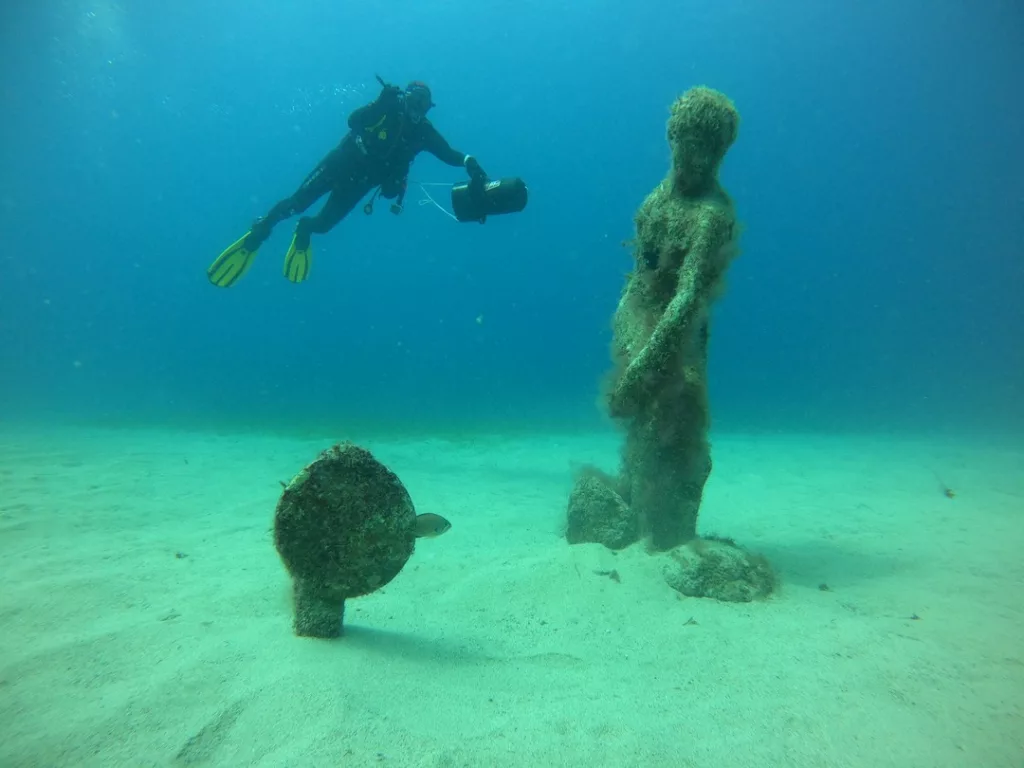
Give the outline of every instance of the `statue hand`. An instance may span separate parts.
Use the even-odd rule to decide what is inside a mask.
[[[612,416],[620,418],[635,415],[639,405],[638,401],[642,395],[642,386],[647,377],[647,368],[650,355],[646,346],[628,365],[611,394],[609,400],[609,411]]]

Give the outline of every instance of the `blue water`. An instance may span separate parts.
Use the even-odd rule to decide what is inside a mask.
[[[600,423],[598,380],[608,366],[609,320],[629,267],[633,211],[668,169],[665,123],[671,100],[693,85],[706,84],[731,96],[742,115],[741,133],[721,172],[744,224],[743,253],[729,273],[729,291],[715,309],[711,353],[714,424],[723,429],[1024,429],[1024,266],[1024,99],[1024,11],[1016,0],[825,3],[817,1],[693,3],[663,0],[574,4],[547,0],[359,3],[232,0],[149,4],[70,1],[3,4],[0,145],[0,400],[5,418],[287,426],[363,423],[473,426]],[[297,287],[280,275],[291,224],[280,225],[246,278],[229,291],[210,286],[204,269],[253,219],[291,191],[343,134],[347,112],[377,95],[377,73],[390,81],[427,80],[435,93],[434,123],[454,146],[476,155],[492,177],[523,176],[532,194],[526,211],[480,224],[457,224],[411,191],[403,217],[355,212],[328,235],[316,239],[312,278]],[[418,182],[458,182],[463,174],[423,154],[412,171]]]

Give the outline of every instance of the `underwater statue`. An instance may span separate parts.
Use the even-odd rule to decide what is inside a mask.
[[[331,638],[342,635],[345,600],[368,594],[387,585],[402,569],[413,552],[416,538],[441,535],[451,527],[447,520],[432,513],[417,515],[410,497],[399,478],[365,450],[348,442],[329,448],[303,470],[285,487],[276,509],[273,542],[293,581],[295,634],[308,637]]]
[[[710,88],[696,86],[673,103],[666,130],[673,157],[668,175],[647,197],[635,215],[634,268],[628,278],[613,319],[613,369],[607,383],[607,412],[626,429],[621,471],[616,479],[591,470],[579,478],[569,501],[568,542],[595,541],[617,549],[644,538],[652,552],[668,552],[665,579],[681,593],[744,601],[771,591],[772,575],[764,559],[746,552],[727,539],[697,539],[697,522],[704,486],[711,472],[707,364],[710,305],[721,294],[726,270],[737,253],[738,228],[733,203],[718,181],[718,169],[737,136],[739,115],[729,98]]]

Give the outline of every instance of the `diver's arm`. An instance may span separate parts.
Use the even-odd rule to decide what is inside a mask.
[[[464,167],[468,155],[451,147],[448,143],[432,124],[427,123],[422,126],[423,133],[424,149],[447,165],[455,167]]]
[[[456,167],[460,166],[465,168],[471,179],[474,186],[481,189],[489,178],[475,157],[452,148],[436,129],[428,123],[425,127],[426,132],[425,139],[425,149],[446,164]]]

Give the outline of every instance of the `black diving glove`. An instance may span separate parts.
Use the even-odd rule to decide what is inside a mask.
[[[477,185],[482,186],[487,180],[487,175],[480,165],[476,158],[470,155],[466,155],[464,159],[464,166],[473,182]]]

